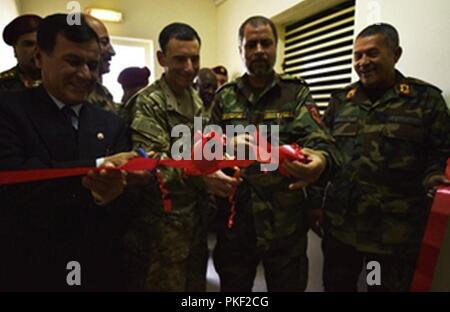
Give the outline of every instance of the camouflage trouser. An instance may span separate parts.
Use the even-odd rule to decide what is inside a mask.
[[[188,291],[206,291],[206,284],[207,256],[208,256],[206,231],[205,227],[197,222],[193,222],[191,218],[181,219],[174,219],[169,216],[163,216],[146,225],[147,244],[141,240],[128,254],[128,289],[135,291],[175,291],[179,292]]]
[[[334,292],[353,292],[357,291],[358,280],[362,270],[366,268],[366,264],[371,261],[376,261],[380,264],[381,280],[381,285],[366,286],[369,292],[386,291],[392,292],[399,291],[409,291],[414,273],[418,254],[409,252],[399,252],[389,255],[369,253],[364,253],[359,251],[351,245],[344,244],[329,234],[326,234],[322,242],[322,248],[324,256],[323,275],[323,282],[325,291]],[[363,283],[366,284],[365,277]]]
[[[221,291],[229,291],[250,292],[252,289],[257,267],[261,260],[263,264],[265,277],[268,291],[293,291],[300,292],[305,290],[308,276],[308,260],[306,255],[307,241],[307,235],[295,235],[275,241],[271,245],[268,251],[261,251],[257,249],[255,245],[251,246],[241,243],[247,239],[240,237],[236,237],[230,238],[225,235],[219,234],[217,244],[214,251],[214,264],[220,278],[221,287]]]

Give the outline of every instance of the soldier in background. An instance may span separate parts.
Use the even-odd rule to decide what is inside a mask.
[[[213,68],[212,69],[212,70],[215,74],[217,78],[217,89],[221,87],[224,84],[228,82],[228,72],[226,68],[224,66],[220,65]]]
[[[381,267],[381,285],[370,286],[368,291],[408,291],[412,280],[425,224],[430,209],[425,194],[439,184],[450,184],[443,174],[446,160],[450,155],[450,115],[439,89],[423,81],[404,76],[394,68],[402,53],[396,29],[389,24],[376,24],[367,27],[357,36],[354,47],[354,67],[361,80],[333,94],[323,120],[331,131],[343,156],[343,166],[327,189],[327,198],[325,206],[325,236],[322,244],[324,255],[323,282],[326,291],[356,291],[359,274],[369,261],[378,261]]]
[[[230,205],[228,197],[237,181],[221,170],[203,178],[210,192],[218,196],[219,214],[220,222],[216,247],[214,251],[214,264],[219,275],[222,291],[251,291],[258,263],[262,261],[264,268],[267,287],[268,291],[304,291],[307,283],[308,261],[306,253],[308,224],[306,214],[311,207],[303,191],[298,189],[325,178],[333,172],[337,164],[335,158],[335,148],[332,138],[322,129],[321,120],[314,118],[317,109],[305,82],[300,79],[275,73],[273,69],[276,57],[277,37],[276,29],[272,21],[262,16],[255,16],[246,20],[241,26],[239,32],[240,52],[247,70],[246,74],[222,87],[216,96],[211,120],[211,124],[220,125],[224,130],[227,125],[279,125],[279,144],[298,143],[311,161],[307,165],[297,161],[285,163],[285,168],[293,178],[281,175],[279,171],[262,172],[260,166],[256,164],[241,170],[242,183],[238,185],[234,198],[235,208],[234,224],[229,227],[230,213]],[[239,135],[234,138],[235,143],[250,147],[254,139],[248,135]]]
[[[41,78],[40,70],[36,65],[34,57],[37,46],[37,40],[36,38],[37,30],[42,18],[36,15],[21,15],[13,20],[4,28],[3,35],[4,42],[14,48],[14,54],[17,60],[17,65],[14,67],[4,72],[0,73],[0,91],[19,91],[38,86]]]
[[[211,115],[212,105],[217,86],[217,80],[216,76],[212,70],[207,68],[200,69],[196,78],[196,82],[195,84],[203,103],[204,109],[204,115],[209,116]]]
[[[151,74],[150,70],[146,67],[141,68],[137,67],[129,67],[120,72],[118,77],[118,81],[121,85],[123,90],[122,104],[119,110],[119,116],[123,118],[128,125],[131,125],[132,117],[135,113],[136,109],[136,99],[141,90],[142,90],[147,86],[149,82],[149,78]]]
[[[115,53],[114,49],[111,44],[109,35],[107,29],[102,21],[92,16],[86,14],[85,16],[86,20],[89,25],[97,34],[100,40],[101,56],[99,70],[99,80],[96,85],[94,91],[90,95],[87,101],[104,109],[112,112],[117,114],[118,110],[118,105],[114,103],[112,94],[109,91],[102,83],[102,76],[110,71],[110,62]]]
[[[157,182],[144,193],[145,198],[142,204],[141,214],[136,220],[134,230],[130,235],[130,248],[135,255],[130,264],[135,272],[134,289],[150,291],[205,291],[206,285],[207,250],[205,208],[203,203],[206,195],[199,177],[185,177],[181,169],[162,167],[158,169]],[[142,147],[147,152],[156,152],[158,157],[171,158],[171,146],[179,137],[171,137],[171,131],[174,126],[181,124],[188,126],[193,133],[194,117],[202,116],[202,101],[192,86],[193,81],[199,70],[200,54],[200,38],[195,30],[187,24],[173,23],[164,28],[159,36],[160,49],[157,54],[159,64],[164,68],[163,76],[141,92],[136,100],[137,110],[131,125],[133,148]]]

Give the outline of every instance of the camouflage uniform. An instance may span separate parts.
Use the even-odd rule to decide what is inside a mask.
[[[1,73],[0,74],[0,91],[22,91],[28,88],[36,87],[41,84],[41,80],[31,81],[33,82],[27,82],[22,79],[18,66],[14,67]]]
[[[145,192],[140,214],[136,219],[135,223],[127,237],[129,247],[134,255],[130,264],[131,269],[135,272],[135,289],[144,289],[148,291],[206,291],[206,276],[207,250],[204,200],[206,193],[200,177],[183,177],[183,170],[162,167],[158,170],[168,192],[168,198],[172,204],[169,210],[163,203],[159,183],[155,181]],[[202,105],[201,100],[195,90],[191,88],[186,91],[183,98],[177,98],[169,87],[164,77],[142,91],[136,100],[137,110],[131,126],[132,130],[132,139],[134,148],[142,147],[147,151],[155,151],[162,157],[171,157],[171,145],[180,138],[171,138],[171,129],[178,124],[183,124],[191,128],[193,134],[194,116],[202,116]]]
[[[325,229],[327,233],[323,243],[325,257],[324,270],[324,282],[326,290],[354,290],[364,257],[369,261],[381,258],[382,284],[378,289],[389,290],[408,290],[414,270],[418,250],[428,213],[429,204],[426,199],[426,191],[423,185],[424,179],[430,175],[443,173],[445,161],[450,155],[450,116],[440,90],[430,84],[411,78],[406,78],[397,71],[396,84],[389,89],[374,103],[369,100],[360,82],[351,85],[344,89],[333,94],[323,120],[332,133],[342,153],[343,161],[342,169],[335,177],[327,190]]]
[[[100,83],[97,82],[95,88],[88,98],[86,102],[96,105],[105,110],[117,114],[119,109],[118,104],[114,103],[112,94],[111,94],[107,88]]]
[[[146,93],[150,93],[148,88],[143,88],[137,92],[132,96],[124,103],[119,107],[118,111],[118,115],[124,120],[127,125],[131,125],[131,123],[133,119],[136,114],[137,109],[137,105],[136,104],[138,96],[140,95],[142,91],[146,90]]]
[[[214,263],[221,280],[221,291],[251,291],[257,264],[263,260],[268,291],[304,291],[307,282],[308,260],[306,255],[308,226],[305,214],[310,204],[302,190],[296,191],[288,191],[289,184],[295,181],[282,175],[277,171],[265,173],[261,172],[259,164],[255,164],[241,171],[244,180],[237,189],[235,197],[236,213],[233,226],[228,229],[227,224],[230,213],[230,208],[227,200],[218,199],[220,222],[217,245],[214,251]],[[297,78],[275,75],[273,79],[263,91],[256,96],[249,85],[247,75],[223,86],[216,96],[211,123],[219,125],[225,129],[225,125],[280,125],[279,138],[280,144],[297,143],[301,146],[324,151],[328,164],[325,176],[333,171],[336,164],[334,143],[330,135],[321,128],[321,121],[318,117],[317,110],[305,82]]]

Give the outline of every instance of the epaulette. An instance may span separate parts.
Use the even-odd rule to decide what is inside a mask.
[[[436,86],[422,80],[411,77],[406,77],[404,80],[404,82],[400,84],[400,92],[403,93],[402,90],[402,89],[406,92],[409,86],[409,84],[411,85],[415,85],[424,86],[432,88],[436,90],[440,93],[442,93],[442,90]],[[402,86],[403,84],[403,88]]]
[[[16,75],[14,71],[10,70],[0,73],[0,80],[10,80],[15,79]]]

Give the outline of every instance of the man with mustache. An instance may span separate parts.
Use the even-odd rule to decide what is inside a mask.
[[[84,14],[85,17],[90,27],[96,32],[98,36],[100,41],[101,55],[99,69],[99,78],[93,91],[88,98],[88,102],[98,106],[106,110],[114,113],[118,113],[118,105],[114,103],[112,94],[109,91],[102,83],[102,76],[110,71],[110,62],[112,58],[115,54],[115,50],[111,44],[109,34],[107,29],[103,22],[96,18],[90,15]]]
[[[0,73],[0,91],[15,91],[24,90],[31,87],[35,87],[39,85],[41,75],[40,70],[36,65],[34,57],[36,50],[36,35],[37,29],[42,19],[40,16],[34,15],[21,15],[9,23],[5,28],[3,32],[3,38],[6,43],[14,48],[14,54],[17,60],[17,65],[11,69],[4,72]]]
[[[277,74],[273,69],[276,57],[277,41],[277,32],[272,20],[262,16],[254,16],[247,19],[239,29],[239,50],[247,71],[243,76],[221,88],[216,96],[211,120],[211,124],[218,124],[224,129],[229,125],[279,125],[279,138],[280,144],[298,143],[311,161],[306,165],[297,161],[287,162],[283,165],[291,177],[282,176],[278,170],[273,172],[262,172],[260,166],[256,164],[240,171],[243,181],[226,175],[222,170],[204,178],[210,192],[218,196],[218,211],[220,222],[214,256],[214,264],[219,275],[222,291],[251,291],[258,263],[263,263],[268,291],[304,291],[307,283],[308,261],[306,254],[308,224],[306,215],[310,207],[315,207],[307,199],[304,191],[298,189],[319,181],[323,181],[336,168],[335,149],[332,138],[323,130],[320,119],[315,119],[317,108],[304,81],[298,78]],[[235,143],[252,146],[254,139],[250,136],[235,136]],[[238,183],[233,200],[235,204],[235,215],[232,214],[229,196]]]
[[[368,285],[368,291],[406,291],[410,289],[430,204],[426,195],[438,185],[450,183],[443,175],[446,161],[450,154],[450,114],[439,88],[420,80],[403,76],[395,67],[402,54],[397,30],[389,24],[382,23],[369,26],[359,33],[354,44],[354,68],[360,80],[333,94],[323,120],[336,140],[343,157],[342,169],[333,179],[326,192],[325,213],[325,234],[322,244],[324,257],[323,280],[325,291],[356,291],[359,276],[369,261],[378,261],[381,271],[381,284]]]
[[[137,218],[133,235],[130,235],[130,245],[135,255],[133,263],[136,274],[134,290],[157,291],[206,291],[206,273],[207,255],[205,214],[206,210],[202,203],[206,197],[199,178],[185,177],[181,169],[160,167],[157,172],[158,179],[144,194],[145,200],[142,204],[141,215]],[[160,49],[157,53],[158,62],[165,69],[162,77],[140,93],[136,100],[137,110],[131,125],[133,146],[144,148],[146,152],[156,152],[156,157],[173,158],[171,151],[172,144],[180,138],[171,136],[171,129],[180,124],[187,125],[193,134],[194,117],[201,117],[203,112],[201,99],[192,87],[193,81],[199,70],[201,38],[192,27],[183,23],[172,23],[164,28],[159,35]]]

